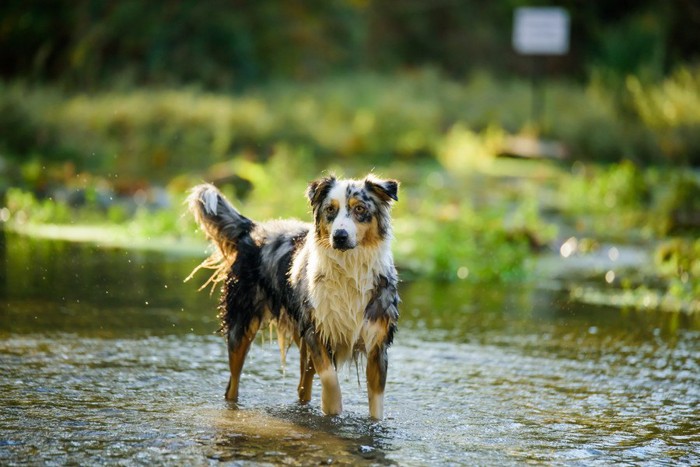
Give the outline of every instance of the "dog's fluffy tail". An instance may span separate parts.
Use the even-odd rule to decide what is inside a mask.
[[[236,210],[217,188],[210,184],[202,184],[194,187],[191,191],[186,201],[189,209],[200,227],[217,248],[215,252],[194,270],[186,280],[188,280],[201,268],[215,269],[214,275],[201,287],[205,287],[210,283],[215,283],[224,279],[228,269],[235,259],[237,251],[237,245],[240,238],[251,231],[255,223]]]

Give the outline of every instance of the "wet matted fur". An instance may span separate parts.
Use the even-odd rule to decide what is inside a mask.
[[[216,252],[199,266],[214,269],[214,273],[207,283],[223,281],[220,314],[222,330],[227,337],[230,373],[226,399],[237,401],[241,371],[250,345],[261,325],[269,320],[277,323],[280,348],[284,352],[291,340],[299,346],[301,363],[298,393],[301,402],[310,401],[314,374],[318,374],[321,382],[321,407],[325,414],[339,414],[343,407],[337,372],[340,366],[362,354],[366,355],[366,373],[370,417],[383,418],[383,403],[388,364],[387,350],[393,340],[398,318],[397,276],[391,251],[392,231],[390,213],[392,202],[397,201],[398,182],[369,175],[363,180],[338,179],[329,176],[310,183],[306,193],[313,211],[313,225],[296,220],[252,221],[237,211],[213,185],[205,184],[194,187],[188,199],[189,208],[201,228],[217,247]]]

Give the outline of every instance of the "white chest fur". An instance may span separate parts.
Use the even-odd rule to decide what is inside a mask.
[[[309,293],[314,312],[313,318],[316,329],[320,332],[322,339],[334,349],[336,361],[340,363],[351,359],[354,346],[370,328],[364,319],[364,312],[372,296],[375,283],[375,277],[379,274],[387,274],[391,265],[391,254],[388,243],[377,248],[358,248],[344,252],[333,250],[316,250],[310,255],[308,267],[309,279]]]

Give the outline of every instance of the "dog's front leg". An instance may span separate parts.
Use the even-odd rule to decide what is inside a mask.
[[[310,328],[304,335],[306,346],[314,366],[315,372],[319,375],[322,387],[321,396],[321,405],[323,412],[327,415],[336,415],[342,413],[342,398],[337,373],[327,349],[322,343],[314,329]]]
[[[370,417],[378,420],[383,418],[384,404],[384,394],[388,365],[387,347],[384,343],[373,348],[368,356],[366,372],[368,396]]]

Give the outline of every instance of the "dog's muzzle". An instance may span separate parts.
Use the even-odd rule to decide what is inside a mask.
[[[350,242],[349,235],[347,231],[343,229],[339,229],[334,232],[332,236],[332,247],[339,250],[343,251],[348,250],[355,247]]]

